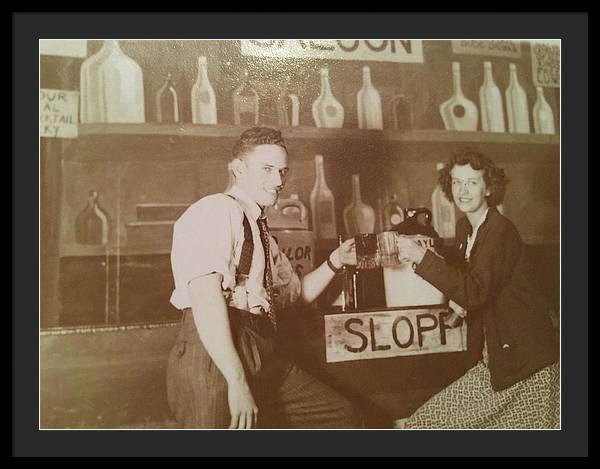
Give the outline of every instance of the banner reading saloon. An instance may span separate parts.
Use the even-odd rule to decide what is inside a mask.
[[[355,60],[389,62],[410,63],[423,63],[423,54],[422,41],[418,40],[241,40],[241,47],[242,55],[250,56],[280,58],[315,58],[339,60]]]

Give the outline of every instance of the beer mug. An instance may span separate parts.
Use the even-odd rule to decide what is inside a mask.
[[[379,260],[377,234],[369,233],[360,233],[355,235],[355,244],[357,259],[357,269],[373,269],[379,267]]]
[[[396,231],[385,231],[377,235],[377,243],[379,255],[379,265],[384,268],[391,267],[395,267],[400,265],[400,261],[398,255],[397,239],[399,235]]]

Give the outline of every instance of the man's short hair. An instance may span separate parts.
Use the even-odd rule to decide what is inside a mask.
[[[280,131],[276,129],[268,127],[253,127],[244,131],[240,136],[238,140],[235,144],[232,151],[232,159],[244,157],[243,156],[259,145],[271,144],[281,146],[287,153],[287,149],[283,138]]]

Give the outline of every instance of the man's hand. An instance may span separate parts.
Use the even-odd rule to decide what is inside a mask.
[[[336,268],[339,268],[343,265],[357,265],[357,260],[355,242],[354,236],[343,242],[338,248],[331,253],[330,259]]]
[[[231,416],[230,429],[250,429],[256,427],[258,412],[258,408],[254,400],[250,390],[246,382],[241,383],[228,383],[228,402]]]

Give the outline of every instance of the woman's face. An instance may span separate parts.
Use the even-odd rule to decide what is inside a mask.
[[[469,163],[465,165],[455,165],[450,172],[452,180],[452,192],[454,201],[458,209],[465,214],[482,215],[488,207],[485,196],[490,194],[484,180],[484,170],[474,170]]]

